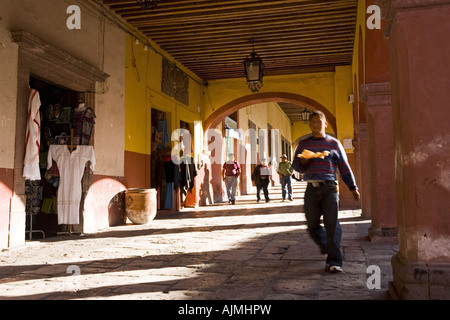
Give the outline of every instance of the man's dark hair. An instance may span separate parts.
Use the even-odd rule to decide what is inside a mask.
[[[322,120],[327,121],[326,118],[325,114],[321,111],[317,110],[313,110],[310,115],[310,119],[312,119],[313,116],[319,116]]]

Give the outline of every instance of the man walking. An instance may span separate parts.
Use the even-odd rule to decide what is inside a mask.
[[[308,182],[305,194],[305,201],[304,205],[308,231],[312,239],[320,248],[322,252],[327,254],[326,265],[326,271],[333,273],[342,272],[342,262],[343,256],[340,249],[342,230],[338,220],[339,200],[336,172],[338,168],[342,179],[352,193],[355,200],[359,200],[360,196],[352,171],[349,165],[345,151],[339,141],[325,133],[326,128],[328,124],[325,115],[319,111],[314,111],[310,117],[309,126],[313,134],[301,141],[296,149],[293,162],[293,168],[297,171],[304,174],[304,180]],[[320,217],[323,216],[324,228],[320,224]]]
[[[293,171],[292,164],[291,162],[287,160],[287,156],[284,153],[281,157],[281,162],[279,163],[277,173],[279,174],[280,178],[281,185],[282,191],[282,201],[285,201],[286,197],[286,193],[287,195],[289,200],[293,202],[292,183],[292,178],[291,178]]]
[[[235,204],[235,200],[237,185],[238,178],[241,172],[239,163],[235,159],[233,154],[228,154],[228,160],[224,163],[222,171],[222,176],[226,186],[226,190],[229,203]]]

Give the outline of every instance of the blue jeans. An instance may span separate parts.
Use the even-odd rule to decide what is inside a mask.
[[[288,176],[281,176],[280,180],[281,184],[282,192],[282,199],[285,200],[286,198],[286,192],[288,196],[288,199],[292,199],[293,195],[292,188],[292,180],[290,175]],[[287,193],[286,191],[287,188]]]
[[[340,250],[342,231],[338,218],[339,202],[339,196],[336,190],[336,183],[333,181],[328,181],[317,187],[312,186],[309,182],[305,194],[305,205],[304,205],[308,231],[312,239],[320,248],[323,253],[327,253],[326,264],[333,265],[342,266],[342,262],[343,256]],[[320,223],[321,216],[323,216],[324,228]]]

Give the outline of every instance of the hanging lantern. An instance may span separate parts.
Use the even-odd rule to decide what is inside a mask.
[[[247,84],[251,91],[254,93],[259,91],[263,84],[262,82],[263,76],[263,68],[264,66],[262,60],[254,50],[247,59],[244,60],[245,73],[247,81]]]
[[[139,6],[143,9],[155,9],[158,4],[161,1],[159,0],[136,0]]]
[[[305,124],[309,122],[310,116],[310,112],[309,110],[305,108],[301,113],[301,117]]]

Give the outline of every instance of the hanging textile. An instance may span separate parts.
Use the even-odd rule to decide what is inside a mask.
[[[180,166],[180,184],[181,198],[181,202],[185,202],[184,201],[187,195],[188,191],[192,191],[195,185],[195,178],[197,174],[196,166],[194,162],[194,158],[189,156],[189,157],[183,157]]]
[[[81,183],[85,167],[88,161],[90,161],[92,170],[94,170],[96,161],[93,146],[78,146],[76,150],[71,153],[66,145],[51,145],[48,154],[48,169],[51,169],[52,160],[55,160],[58,166],[60,177],[60,181],[58,191],[58,224],[79,224],[79,211],[82,194],[82,187]]]
[[[174,205],[174,192],[173,187],[174,189],[174,183],[172,182],[168,182],[166,185],[166,195],[164,205],[164,209],[173,209]]]
[[[174,162],[176,158],[169,155],[167,156],[162,156],[164,171],[165,180],[166,184],[165,188],[164,209],[172,209],[173,207],[174,196],[173,194],[176,189],[179,185],[181,176],[180,173],[180,167]]]
[[[40,115],[39,111],[41,103],[40,96],[38,91],[30,88],[29,93],[28,110],[27,127],[25,145],[25,153],[24,162],[23,177],[28,180],[41,180],[41,177],[39,165],[40,133]]]
[[[194,162],[194,158],[189,156],[190,157],[183,157],[180,166],[180,186],[182,187],[186,187],[186,190],[192,190],[195,184],[195,178],[197,174],[196,166]]]
[[[157,188],[162,185],[163,181],[165,178],[164,174],[165,174],[164,170],[163,161],[161,156],[158,152],[154,151],[153,151],[151,155],[151,188]]]
[[[80,106],[74,110],[72,117],[72,127],[74,130],[74,138],[73,143],[76,145],[90,145],[91,140],[93,133],[93,129],[95,124],[95,120],[96,116],[93,110],[89,107],[85,107],[84,104],[80,104]]]
[[[160,134],[161,132],[161,141],[159,142],[157,147],[160,148],[165,148],[166,146],[170,141],[168,125],[168,123],[166,119],[163,119],[158,122],[158,126],[157,130]]]

